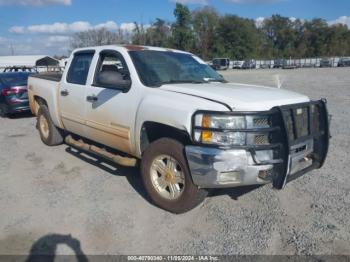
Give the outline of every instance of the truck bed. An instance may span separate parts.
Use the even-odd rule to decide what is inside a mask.
[[[58,82],[60,82],[62,77],[62,72],[51,72],[47,73],[42,73],[34,75],[33,75],[30,77],[37,78]]]

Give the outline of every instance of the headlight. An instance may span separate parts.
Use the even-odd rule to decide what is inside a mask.
[[[195,141],[204,144],[209,144],[223,146],[243,146],[249,144],[255,144],[254,141],[261,141],[261,133],[259,139],[257,140],[254,133],[247,132],[247,129],[269,128],[268,119],[269,118],[249,116],[238,116],[219,114],[202,113],[195,115],[194,121],[194,131],[193,133]]]
[[[202,131],[195,131],[195,138],[197,142],[201,142],[205,144],[213,144],[225,146],[236,145],[241,146],[246,144],[246,133],[242,132],[232,132],[228,130],[238,130],[246,128],[246,120],[244,116],[214,115],[204,114],[200,114],[195,116],[195,125],[202,128]]]
[[[246,120],[244,116],[232,116],[220,115],[198,114],[200,115],[196,115],[195,120],[196,118],[195,122],[196,126],[200,126],[204,128],[219,129],[245,129],[246,127]]]

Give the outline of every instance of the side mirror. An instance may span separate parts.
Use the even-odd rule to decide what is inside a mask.
[[[107,88],[119,90],[126,92],[130,89],[131,85],[131,81],[128,77],[127,75],[123,75],[119,72],[115,71],[103,71],[98,74],[97,81],[97,85],[102,87]]]

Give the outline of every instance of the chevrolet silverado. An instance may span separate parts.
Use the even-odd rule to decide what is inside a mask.
[[[31,76],[29,80],[29,97],[31,110],[37,117],[37,125],[41,139],[46,145],[53,146],[65,143],[80,150],[89,152],[124,166],[136,166],[140,163],[141,176],[146,190],[152,200],[157,206],[174,213],[182,213],[190,210],[203,201],[210,189],[239,186],[272,184],[274,188],[281,189],[290,181],[312,170],[321,168],[325,161],[329,143],[329,127],[326,100],[311,101],[307,96],[282,89],[228,82],[198,57],[186,52],[162,48],[126,45],[122,46],[106,46],[78,49],[73,51],[63,74],[42,74]]]

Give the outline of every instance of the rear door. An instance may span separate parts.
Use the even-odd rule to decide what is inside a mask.
[[[73,133],[83,136],[85,135],[85,106],[84,108],[86,93],[86,84],[88,77],[90,71],[94,71],[92,69],[90,70],[92,60],[94,55],[94,51],[81,51],[75,53],[66,76],[62,78],[59,96],[60,106],[61,115],[62,119],[65,129]]]

